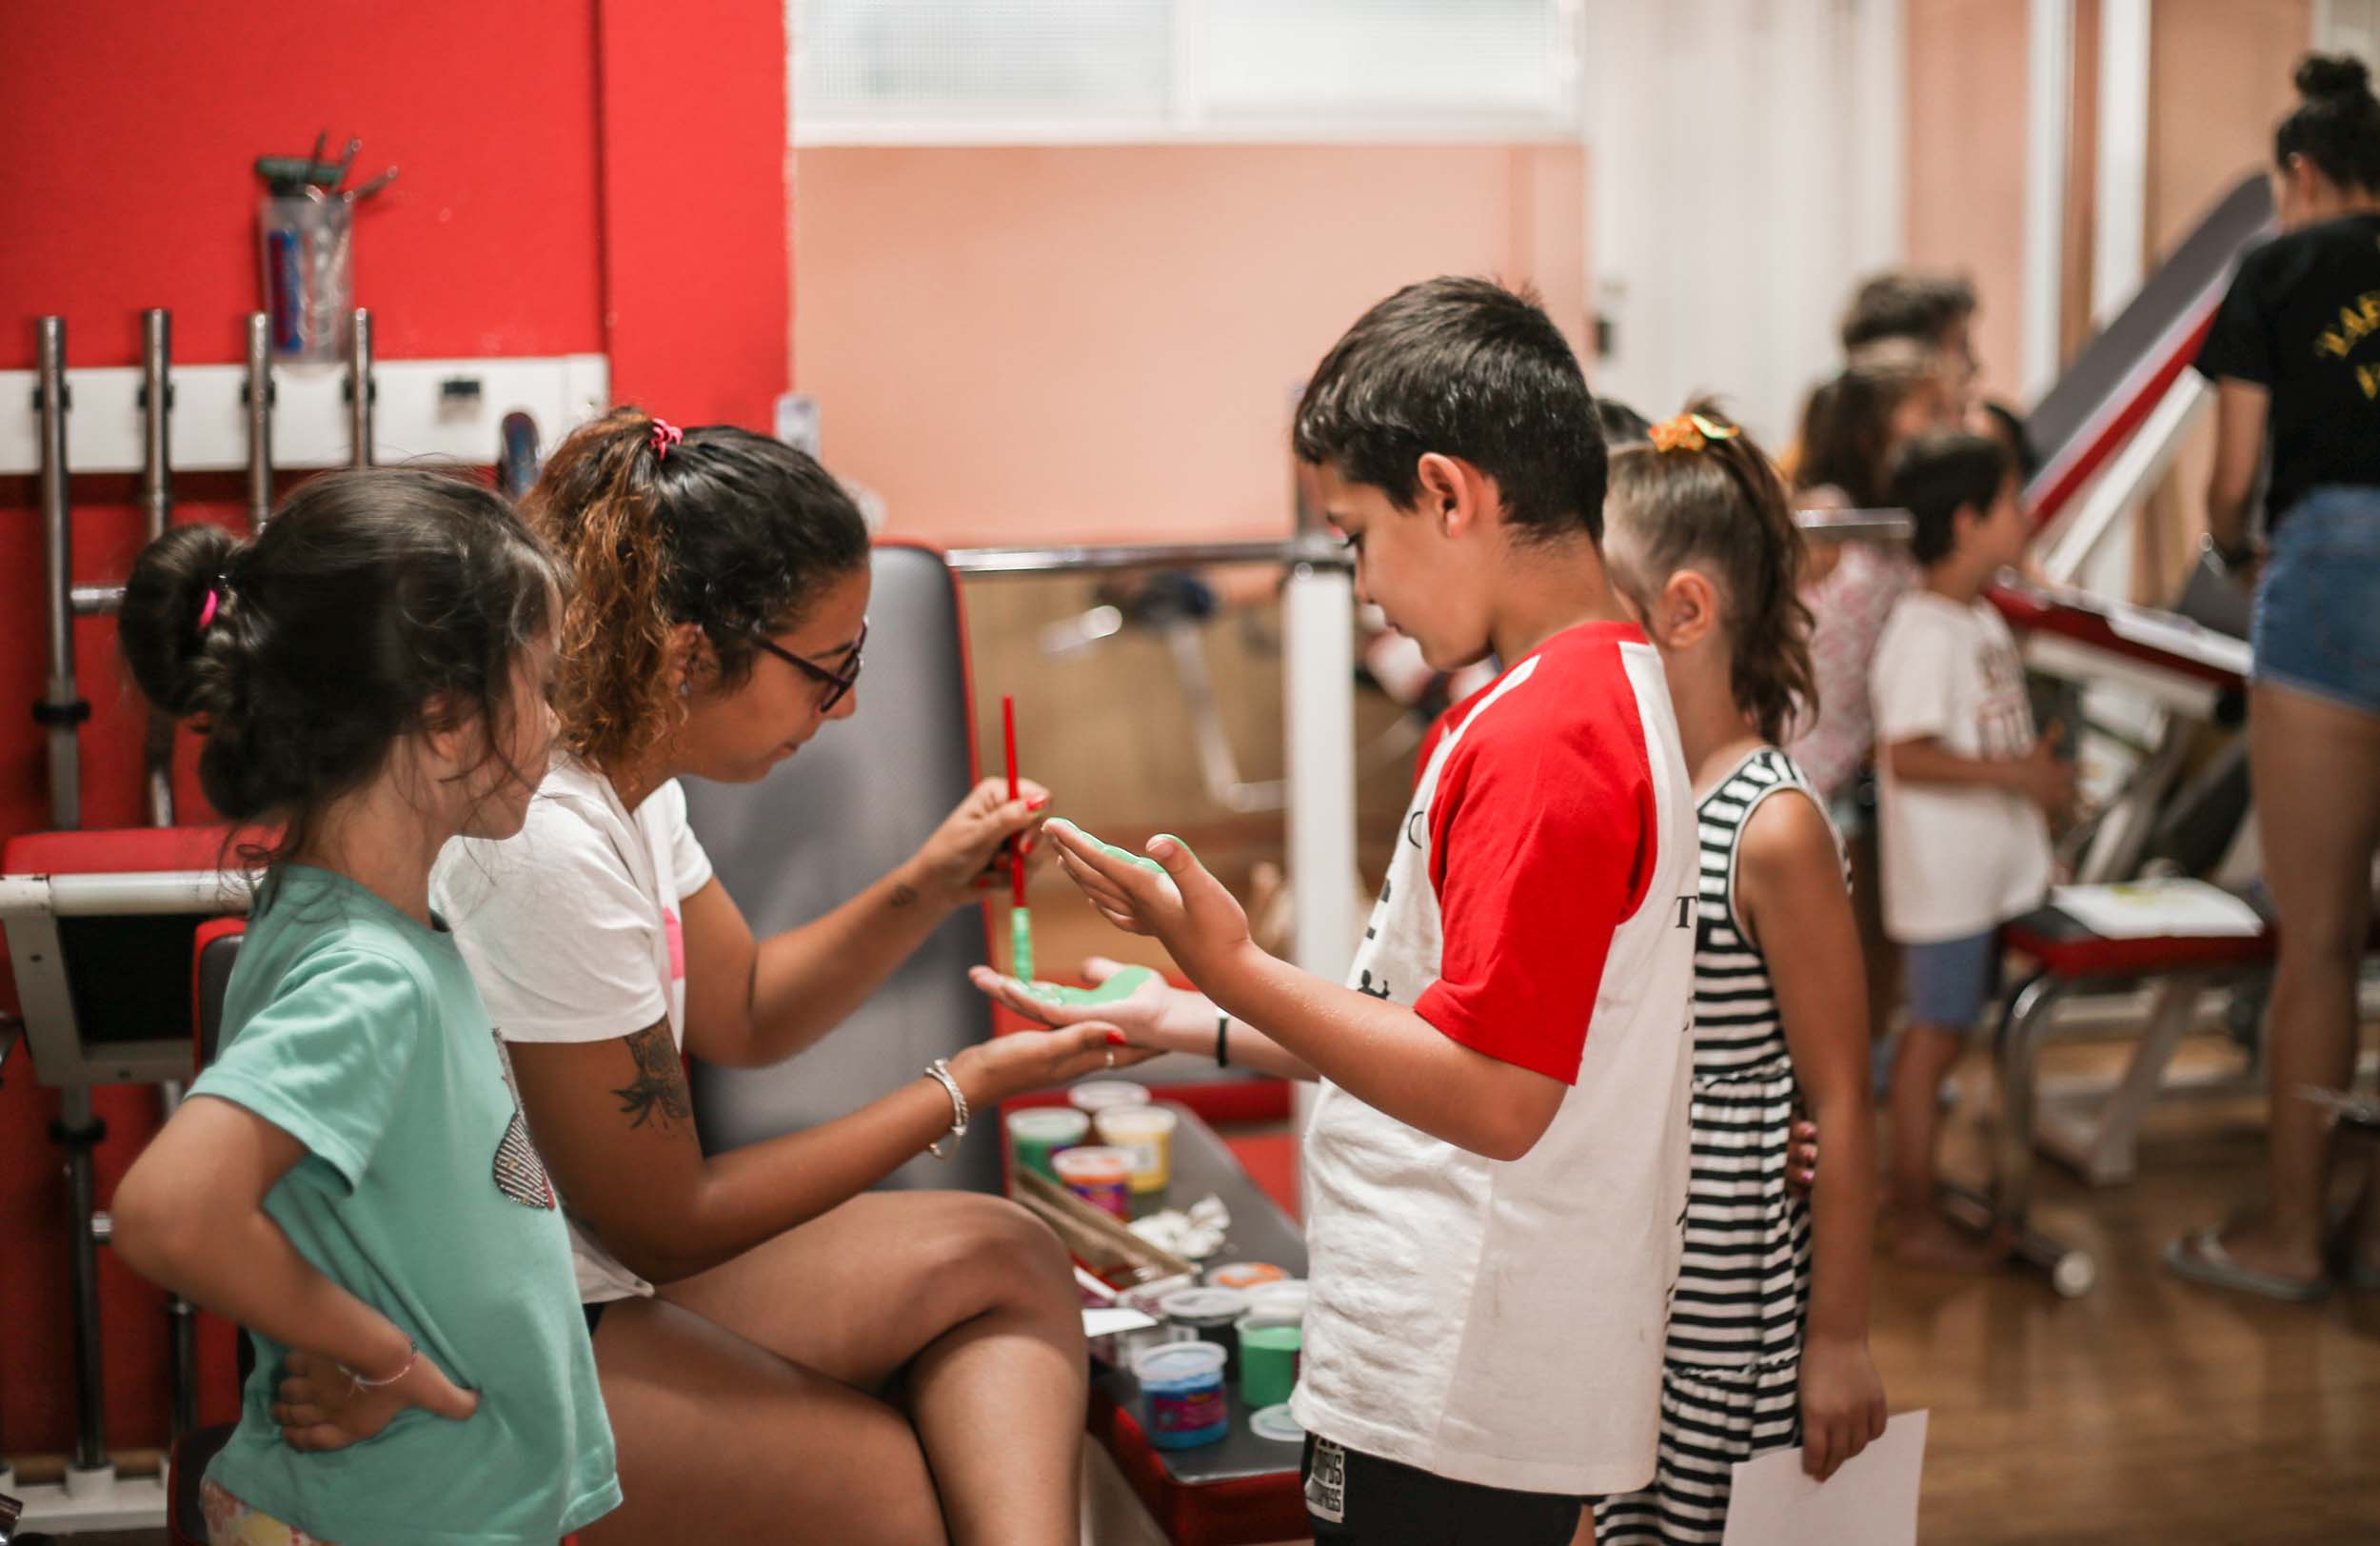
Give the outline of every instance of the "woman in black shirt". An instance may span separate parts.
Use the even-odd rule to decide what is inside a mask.
[[[2245,258],[2196,363],[2217,387],[2218,442],[2209,498],[2209,547],[2218,563],[2246,578],[2259,567],[2247,523],[2260,467],[2270,453],[2267,540],[2256,593],[2250,742],[2259,836],[2281,936],[2266,1047],[2271,1095],[2268,1207],[2263,1214],[2174,1241],[2166,1259],[2183,1277],[2284,1298],[2311,1299],[2325,1292],[2325,1209],[2330,1156],[2330,1117],[2299,1095],[2308,1086],[2343,1090],[2351,1078],[2357,1036],[2357,973],[2370,921],[2373,855],[2380,846],[2380,112],[2364,64],[2349,57],[2313,55],[2295,71],[2302,103],[2277,127],[2273,181],[2281,235]],[[2380,1286],[2380,1227],[2356,1245],[2351,1275],[2361,1286]]]

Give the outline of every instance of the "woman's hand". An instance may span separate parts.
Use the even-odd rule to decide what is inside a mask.
[[[1786,1179],[1788,1187],[1806,1196],[1815,1185],[1818,1157],[1818,1129],[1814,1121],[1798,1117],[1789,1125]]]
[[[287,1443],[302,1452],[342,1449],[379,1434],[407,1407],[419,1407],[438,1417],[459,1421],[471,1417],[481,1400],[478,1394],[455,1385],[426,1354],[415,1354],[400,1378],[386,1385],[367,1386],[331,1358],[303,1351],[292,1351],[284,1363],[284,1375],[270,1414]]]
[[[1218,1010],[1203,995],[1172,987],[1154,976],[1127,997],[1099,1005],[1067,1005],[1029,995],[1019,981],[982,966],[970,970],[970,981],[989,998],[1024,1017],[1058,1028],[1094,1023],[1118,1029],[1131,1046],[1146,1050],[1211,1052]],[[1126,968],[1123,963],[1101,956],[1083,961],[1078,973],[1096,987]]]
[[[1839,1341],[1820,1338],[1804,1343],[1799,1368],[1806,1474],[1823,1482],[1883,1433],[1887,1419],[1885,1394],[1864,1338]]]
[[[950,1060],[950,1070],[974,1110],[985,1111],[1013,1097],[1062,1084],[1090,1074],[1129,1068],[1158,1054],[1126,1046],[1122,1032],[1106,1022],[1090,1021],[1062,1029],[1017,1032],[967,1048]]]
[[[1145,859],[1095,839],[1062,819],[1046,827],[1046,836],[1058,849],[1061,867],[1109,922],[1126,932],[1157,938],[1192,981],[1203,981],[1239,953],[1253,949],[1245,912],[1180,839],[1165,834],[1151,840]]]
[[[1045,788],[1029,781],[1020,781],[1020,799],[1008,801],[1003,780],[986,780],[978,784],[929,837],[903,868],[903,883],[944,912],[982,900],[982,893],[1005,876],[1011,857],[1007,846],[1011,839],[1021,839],[1021,851],[1029,864],[1035,861],[1041,826],[1048,819],[1049,794]]]

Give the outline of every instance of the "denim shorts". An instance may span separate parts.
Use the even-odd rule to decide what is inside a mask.
[[[1979,1022],[1985,1006],[1996,989],[2000,958],[1998,929],[1942,941],[1905,945],[1908,1022],[1961,1032],[1968,1031]]]
[[[2370,715],[2380,716],[2380,487],[2332,486],[2315,488],[2287,511],[2272,539],[2271,552],[2255,599],[2251,635],[2255,680],[2321,697]]]

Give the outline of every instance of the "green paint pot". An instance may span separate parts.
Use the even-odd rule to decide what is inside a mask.
[[[1240,1391],[1250,1409],[1273,1407],[1288,1400],[1296,1385],[1301,1361],[1302,1327],[1299,1319],[1280,1312],[1252,1312],[1237,1320]]]
[[[1089,1114],[1071,1107],[1030,1107],[1009,1113],[1005,1122],[1014,1165],[1021,1169],[1030,1170],[1053,1181],[1060,1180],[1053,1160],[1058,1152],[1086,1143],[1090,1125]]]

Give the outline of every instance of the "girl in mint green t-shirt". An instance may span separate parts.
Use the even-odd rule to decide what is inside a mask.
[[[449,933],[428,906],[429,868],[449,838],[512,836],[547,764],[559,592],[555,565],[501,499],[482,487],[419,470],[339,472],[307,484],[249,544],[210,525],[185,526],[149,545],[129,581],[118,631],[128,664],[152,703],[201,726],[201,785],[219,813],[245,825],[277,827],[267,861],[225,1006],[223,1051],[116,1191],[114,1245],[136,1270],[248,1329],[258,1346],[236,1433],[203,1479],[213,1544],[307,1540],[351,1546],[547,1546],[618,1505],[614,1458],[556,1199],[520,1116],[498,1039]],[[278,1402],[283,1378],[302,1378],[310,1404]]]

